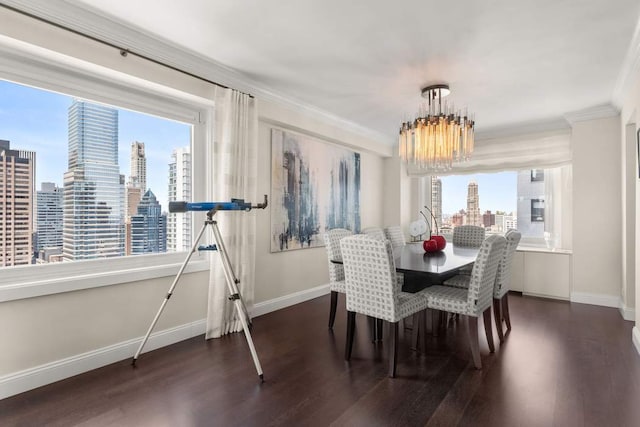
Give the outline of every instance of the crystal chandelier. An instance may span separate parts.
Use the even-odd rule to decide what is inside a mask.
[[[417,118],[412,122],[403,122],[400,128],[399,143],[399,155],[407,165],[413,165],[426,170],[446,170],[451,168],[454,161],[467,160],[473,151],[474,145],[474,120],[465,111],[464,115],[446,102],[442,103],[442,98],[450,94],[449,85],[439,84],[426,87],[422,89],[422,96],[427,99],[428,103],[420,108]]]

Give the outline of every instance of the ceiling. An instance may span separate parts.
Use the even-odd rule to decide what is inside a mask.
[[[183,47],[190,52],[225,65],[278,93],[384,135],[390,144],[395,143],[400,121],[414,116],[421,101],[420,89],[430,83],[443,82],[451,85],[451,101],[474,112],[478,130],[512,127],[523,123],[557,120],[569,112],[610,103],[633,37],[640,10],[638,0],[543,0],[523,2],[508,0],[446,2],[439,0],[282,0],[278,1],[232,0],[192,0],[188,2],[168,0],[68,0],[73,3],[124,23],[142,32]]]

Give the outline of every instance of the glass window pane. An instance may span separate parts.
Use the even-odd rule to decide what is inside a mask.
[[[191,125],[0,80],[0,161],[0,193],[5,201],[0,204],[0,229],[13,231],[0,234],[0,267],[29,264],[92,259],[187,250],[183,243],[191,241],[190,214],[170,214],[166,211],[170,200],[190,200],[190,160]]]

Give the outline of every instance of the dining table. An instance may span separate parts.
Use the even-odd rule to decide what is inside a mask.
[[[394,248],[394,259],[396,271],[403,274],[404,278],[403,291],[412,293],[417,292],[429,286],[441,284],[446,280],[458,273],[460,269],[473,264],[478,254],[479,248],[456,246],[448,243],[443,250],[434,252],[425,252],[421,242],[412,242],[400,247]],[[342,259],[330,260],[335,263],[342,264]]]

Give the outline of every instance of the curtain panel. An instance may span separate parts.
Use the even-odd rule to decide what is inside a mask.
[[[206,192],[209,201],[228,201],[232,198],[241,198],[255,203],[257,195],[257,123],[256,100],[235,90],[217,87],[215,94],[215,105],[208,113]],[[215,216],[235,274],[239,280],[238,288],[246,306],[250,310],[253,304],[254,294],[256,226],[255,212],[220,211]],[[217,252],[209,252],[210,271],[206,339],[219,337],[228,333],[241,331],[242,327],[232,302],[228,300],[229,294],[220,256]]]

